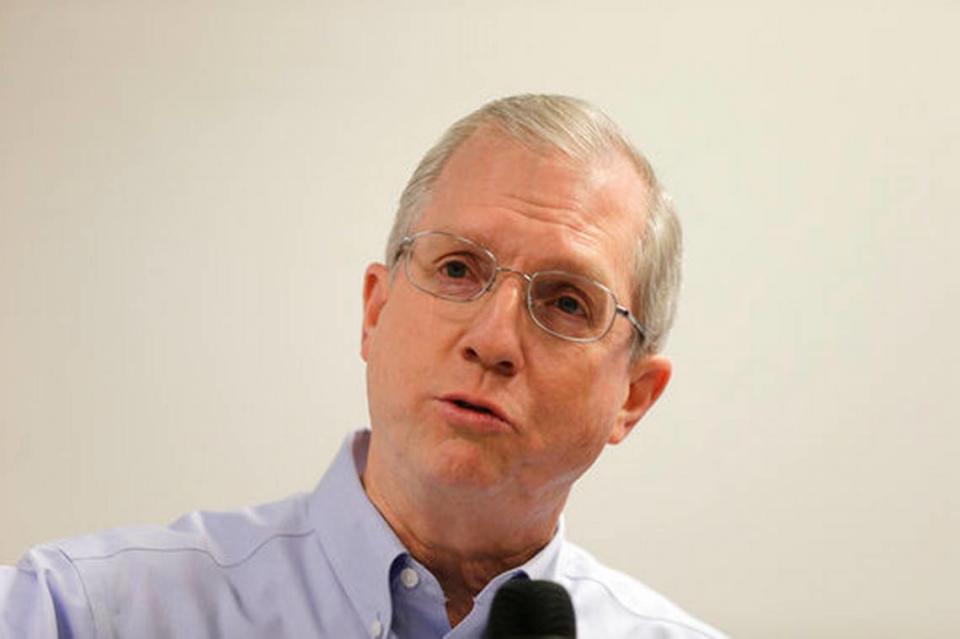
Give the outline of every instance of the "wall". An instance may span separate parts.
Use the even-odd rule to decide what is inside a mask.
[[[192,508],[227,509],[311,489],[347,431],[366,422],[359,334],[361,269],[380,254],[398,194],[419,156],[449,122],[490,98],[517,92],[561,92],[587,97],[607,110],[650,156],[679,205],[687,235],[686,282],[678,323],[668,347],[677,374],[666,396],[626,444],[609,452],[576,490],[566,516],[572,537],[736,637],[932,637],[960,633],[953,578],[960,566],[954,543],[960,535],[960,410],[951,398],[958,378],[958,222],[957,7],[956,3],[733,3],[489,2],[481,9],[462,3],[64,3],[6,0],[0,7],[0,514],[0,561],[12,562],[33,543],[115,525],[167,521]]]

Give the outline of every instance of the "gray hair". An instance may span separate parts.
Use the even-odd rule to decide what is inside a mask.
[[[662,189],[649,162],[627,139],[611,119],[591,104],[572,97],[553,95],[518,95],[493,101],[454,123],[425,155],[413,173],[401,196],[397,213],[389,236],[386,253],[387,266],[392,269],[398,257],[400,243],[410,232],[429,201],[434,185],[454,151],[475,132],[483,128],[494,128],[510,137],[535,149],[555,150],[582,164],[589,164],[613,152],[621,154],[630,161],[648,187],[647,215],[642,233],[637,239],[632,307],[640,310],[636,315],[646,334],[645,342],[634,352],[635,356],[657,353],[662,349],[674,319],[681,275],[682,231],[671,199]]]

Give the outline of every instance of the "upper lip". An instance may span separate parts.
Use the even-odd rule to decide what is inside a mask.
[[[440,396],[440,400],[455,403],[461,403],[466,404],[472,407],[484,409],[488,411],[500,420],[512,425],[512,423],[507,414],[500,406],[495,403],[476,396],[463,393],[453,393]]]

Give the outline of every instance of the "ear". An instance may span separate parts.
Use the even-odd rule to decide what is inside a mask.
[[[672,375],[672,364],[667,358],[657,355],[651,355],[639,359],[630,365],[629,385],[624,402],[617,416],[615,425],[608,439],[608,443],[617,444],[624,440],[636,424],[656,401],[666,387]]]
[[[384,264],[375,263],[368,266],[365,272],[363,290],[363,317],[361,343],[361,355],[364,361],[368,361],[372,338],[377,326],[381,312],[387,300],[390,284],[390,273]]]

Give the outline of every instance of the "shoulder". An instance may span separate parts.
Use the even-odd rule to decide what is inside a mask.
[[[131,557],[162,556],[169,559],[179,555],[193,556],[221,567],[238,565],[256,555],[266,544],[311,534],[305,513],[304,496],[298,494],[282,500],[230,512],[196,511],[183,516],[168,526],[145,526],[116,528],[85,536],[55,541],[40,547],[55,550],[77,565],[102,563]]]
[[[42,544],[29,550],[15,567],[0,567],[0,636],[32,637],[47,636],[51,627],[68,627],[78,636],[95,636],[100,632],[142,637],[144,628],[172,628],[175,621],[186,629],[203,627],[207,612],[229,596],[259,596],[260,583],[283,580],[291,570],[290,565],[298,563],[317,545],[303,542],[311,533],[302,496],[297,495],[281,501],[234,512],[194,512],[166,527],[156,526],[118,528],[94,534]],[[158,630],[156,636],[178,636]]]
[[[305,516],[303,497],[296,495],[281,501],[230,512],[197,511],[184,516],[168,526],[147,526],[116,528],[85,536],[56,541],[34,549],[35,556],[62,556],[78,579],[94,610],[152,608],[179,609],[183,615],[190,607],[207,605],[229,592],[242,593],[285,578],[315,545],[309,543],[312,531]]]
[[[577,615],[578,630],[584,637],[601,636],[612,639],[616,637],[631,637],[667,639],[725,639],[725,635],[687,613],[665,597],[629,575],[604,565],[577,545],[567,542],[563,548],[559,567],[561,581],[571,594]]]

